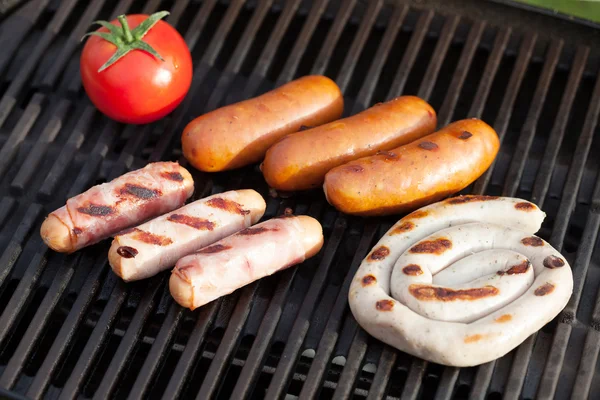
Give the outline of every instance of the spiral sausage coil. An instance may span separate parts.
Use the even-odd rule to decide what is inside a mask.
[[[426,360],[445,365],[461,367],[479,365],[505,355],[554,318],[566,305],[572,292],[573,282],[571,269],[564,257],[544,240],[534,235],[539,229],[546,215],[536,205],[522,199],[487,196],[458,196],[424,207],[401,219],[386,233],[360,265],[349,289],[349,305],[356,320],[369,334],[398,349]]]

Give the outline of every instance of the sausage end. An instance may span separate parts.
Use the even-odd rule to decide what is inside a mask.
[[[263,197],[259,193],[254,190],[250,189],[246,189],[237,191],[238,196],[237,202],[243,205],[244,208],[250,211],[251,223],[254,224],[258,222],[262,217],[266,209],[266,203]]]
[[[173,271],[170,278],[169,283],[169,289],[172,296],[177,303],[183,307],[193,310],[196,308],[193,303],[193,289],[191,284],[182,279],[175,271]]]
[[[309,258],[312,257],[318,253],[322,247],[324,241],[322,227],[320,223],[315,219],[311,217],[302,215],[296,217],[301,226],[304,231],[302,242],[305,250],[305,258]]]
[[[73,246],[71,235],[68,227],[57,217],[52,214],[50,214],[42,224],[40,230],[40,234],[44,242],[49,247],[53,250],[62,253],[70,253],[76,250]]]

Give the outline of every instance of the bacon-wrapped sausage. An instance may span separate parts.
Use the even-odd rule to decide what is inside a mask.
[[[175,162],[159,162],[152,163],[141,169],[127,173],[109,182],[91,188],[85,192],[67,200],[66,205],[52,212],[43,223],[40,231],[42,239],[49,247],[58,252],[70,253],[97,242],[148,219],[173,210],[183,205],[192,194],[194,189],[193,179],[187,170]]]
[[[349,303],[353,314],[360,325],[373,336],[400,350],[439,364],[462,367],[478,365],[505,355],[554,318],[566,305],[572,292],[573,280],[571,269],[563,256],[545,241],[533,234],[539,230],[545,215],[535,204],[519,199],[484,196],[460,196],[424,207],[403,218],[390,229],[361,264],[350,286]]]
[[[138,280],[152,276],[174,265],[178,259],[234,233],[250,226],[258,221],[263,216],[266,205],[264,199],[255,190],[238,190],[214,195],[198,200],[172,212],[120,233],[115,238],[109,251],[108,259],[113,271],[125,281]]]
[[[170,293],[179,304],[192,310],[254,281],[301,262],[313,256],[321,249],[323,242],[322,228],[318,221],[308,216],[287,216],[272,219],[243,230],[178,261],[170,277]]]

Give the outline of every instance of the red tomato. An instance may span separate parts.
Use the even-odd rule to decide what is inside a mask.
[[[139,124],[148,123],[159,119],[170,113],[182,101],[190,87],[192,78],[192,59],[188,48],[184,40],[176,30],[166,22],[159,20],[141,39],[161,56],[164,61],[147,51],[139,49],[133,49],[102,71],[98,71],[115,53],[118,49],[116,45],[105,39],[94,34],[88,39],[83,49],[80,61],[80,67],[83,86],[90,99],[99,110],[111,118],[124,123]],[[130,15],[125,17],[129,27],[133,31],[142,22],[147,19],[149,15]],[[117,20],[109,22],[122,32],[123,28]],[[110,32],[105,26],[95,32]]]

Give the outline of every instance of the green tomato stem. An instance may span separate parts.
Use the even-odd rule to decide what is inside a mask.
[[[123,32],[124,38],[125,43],[129,44],[133,42],[134,38],[129,27],[127,20],[125,15],[121,15],[117,17],[118,20],[121,24]]]
[[[151,15],[132,30],[129,26],[125,15],[118,16],[117,19],[121,25],[121,30],[118,26],[105,21],[96,21],[95,23],[105,27],[110,32],[99,32],[97,31],[88,33],[83,37],[92,36],[97,36],[115,45],[117,49],[113,55],[106,63],[99,68],[98,73],[112,65],[131,51],[138,50],[144,51],[150,54],[159,60],[164,61],[163,57],[147,43],[142,40],[143,38],[157,22],[169,14],[167,11],[161,11]]]

